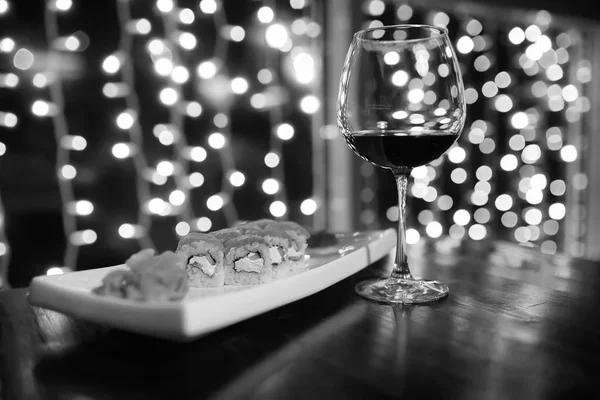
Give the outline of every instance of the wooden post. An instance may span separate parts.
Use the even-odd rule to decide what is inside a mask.
[[[586,125],[588,141],[588,146],[586,163],[585,167],[588,178],[587,197],[586,201],[587,207],[587,231],[585,237],[585,257],[591,259],[600,260],[600,159],[597,154],[600,154],[600,77],[596,73],[600,64],[600,29],[596,29],[584,38],[590,51],[590,61],[594,72],[589,87],[589,93],[586,94],[590,101],[591,108],[587,114],[588,122]]]
[[[341,71],[354,30],[353,22],[356,3],[348,0],[327,0],[325,11],[325,42],[324,55],[325,77],[324,86],[325,90],[324,103],[325,120],[331,131],[337,130],[336,113],[336,104]],[[354,211],[356,204],[353,187],[354,168],[353,155],[339,133],[334,138],[326,139],[327,181],[326,190],[327,230],[332,231],[348,231],[353,229]]]

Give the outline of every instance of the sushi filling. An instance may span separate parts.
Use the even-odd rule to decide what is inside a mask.
[[[210,277],[214,276],[216,269],[216,262],[208,253],[201,256],[192,256],[188,261],[188,263],[191,267],[200,269],[204,273]]]
[[[253,272],[257,273],[261,273],[264,265],[264,261],[258,254],[254,252],[250,252],[245,256],[239,259],[234,262],[234,269],[239,272]]]
[[[292,244],[288,251],[288,258],[292,260],[297,260],[302,257],[303,254],[299,251],[300,247],[298,245],[296,241],[292,241]]]
[[[269,249],[269,254],[273,265],[277,265],[281,263],[284,259],[285,253],[282,247],[278,246],[271,246]]]

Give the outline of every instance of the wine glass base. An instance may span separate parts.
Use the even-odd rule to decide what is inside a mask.
[[[432,302],[440,299],[448,295],[449,291],[448,286],[436,281],[390,278],[384,278],[382,279],[373,279],[364,281],[357,284],[355,289],[358,294],[364,297],[375,301],[392,304],[419,304]]]

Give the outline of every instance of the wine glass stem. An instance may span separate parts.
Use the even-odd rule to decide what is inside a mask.
[[[390,277],[392,278],[399,279],[414,280],[409,269],[407,254],[406,233],[406,195],[408,179],[410,174],[410,170],[396,170],[391,172],[393,172],[397,186],[399,210],[398,225],[397,248],[396,257],[394,267]]]

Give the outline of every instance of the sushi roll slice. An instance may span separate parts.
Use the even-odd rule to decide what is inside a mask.
[[[299,224],[291,221],[281,221],[269,226],[270,228],[274,228],[285,232],[291,237],[290,244],[287,254],[288,259],[294,261],[303,260],[307,247],[307,241],[310,236],[309,232]]]
[[[294,238],[289,233],[274,226],[270,226],[255,234],[265,238],[270,247],[269,248],[274,273],[274,277],[278,279],[288,277],[304,271],[308,265],[307,260],[302,256],[298,256],[294,251],[292,244]]]
[[[288,259],[288,252],[292,238],[289,234],[284,231],[271,227],[265,229],[253,231],[248,231],[251,235],[262,237],[267,243],[269,247],[269,254],[273,268],[282,263]]]
[[[239,229],[235,228],[225,228],[227,229],[223,229],[209,233],[212,236],[218,239],[225,247],[229,240],[236,238],[242,235],[242,233]]]
[[[250,221],[243,224],[238,225],[236,228],[243,232],[245,232],[251,230],[251,231],[262,230],[276,223],[276,221],[275,220],[267,219],[260,219],[258,220]]]
[[[262,237],[250,234],[251,235],[243,235],[232,239],[227,242],[225,254],[225,285],[253,285],[267,283],[273,279],[273,271],[268,242]]]
[[[222,242],[214,236],[198,232],[191,232],[179,241],[176,252],[187,274],[189,282],[189,286],[201,288],[204,287],[222,287],[224,284],[224,270],[223,265],[225,248]]]

